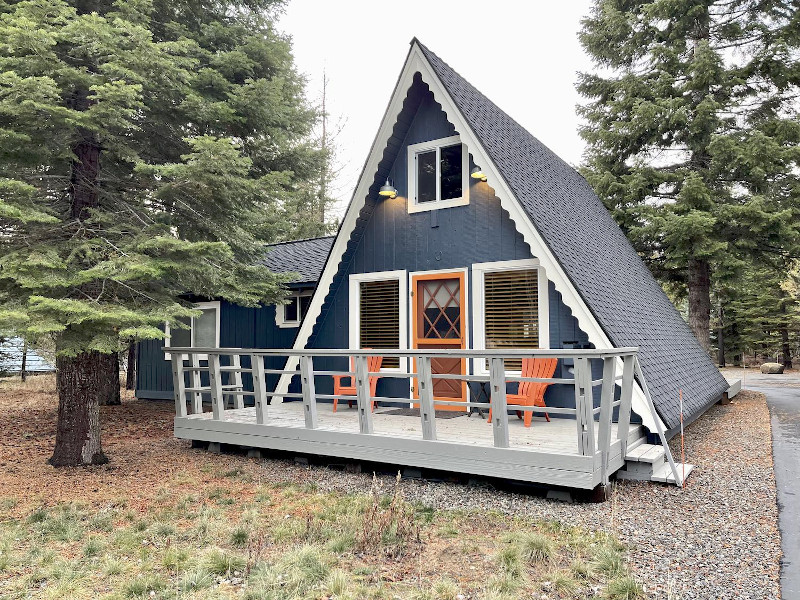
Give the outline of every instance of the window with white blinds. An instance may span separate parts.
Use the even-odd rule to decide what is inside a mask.
[[[484,328],[486,349],[539,348],[539,340],[538,270],[534,269],[516,269],[507,271],[486,272],[484,276]],[[521,370],[521,360],[508,360],[505,367],[510,370]]]
[[[400,300],[399,279],[371,281],[360,281],[359,300],[359,348],[379,348],[396,349],[400,348]],[[386,357],[382,363],[382,368],[399,368],[399,359],[395,357]]]

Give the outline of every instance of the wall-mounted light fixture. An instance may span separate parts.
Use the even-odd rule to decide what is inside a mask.
[[[475,166],[471,171],[471,177],[479,180],[485,182],[487,181],[487,177],[480,168],[480,167]]]
[[[384,197],[391,198],[395,198],[397,195],[397,191],[395,187],[389,183],[389,179],[387,179],[384,185],[380,188],[379,195]]]

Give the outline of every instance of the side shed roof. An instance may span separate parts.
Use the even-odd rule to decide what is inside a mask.
[[[322,237],[279,243],[270,245],[265,262],[270,270],[277,273],[295,273],[299,276],[291,283],[317,283],[331,249],[335,236]]]

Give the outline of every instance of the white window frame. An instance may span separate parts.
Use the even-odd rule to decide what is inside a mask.
[[[193,304],[193,308],[198,310],[215,309],[216,313],[215,347],[220,347],[221,301],[211,301],[209,302],[201,302]],[[191,346],[195,346],[195,336],[194,317],[192,316],[190,324],[190,342]],[[171,336],[170,327],[169,323],[165,323],[165,346],[169,347]],[[208,360],[208,354],[198,354],[200,360]],[[171,353],[165,353],[165,360],[171,360]]]
[[[469,166],[469,154],[467,146],[461,141],[461,137],[457,135],[426,142],[408,145],[408,213],[415,213],[465,205],[469,205],[469,185],[470,181]],[[417,156],[422,153],[436,150],[436,168],[437,196],[440,195],[441,180],[440,165],[440,151],[442,147],[452,146],[460,143],[462,147],[462,197],[458,198],[417,203]]]
[[[313,296],[314,291],[309,289],[310,290],[302,290],[293,292],[287,296],[287,299],[291,299],[296,298],[298,302],[298,319],[290,321],[285,318],[285,312],[286,304],[277,304],[275,316],[276,326],[280,328],[297,328],[300,326],[305,315],[302,314],[300,300],[301,297],[309,297]]]
[[[494,272],[537,269],[538,294],[539,348],[546,349],[550,348],[549,327],[549,295],[548,282],[545,270],[536,258],[472,264],[473,329],[473,347],[477,350],[485,350],[485,273]],[[474,374],[484,375],[489,373],[483,359],[475,359],[472,366]],[[508,373],[520,373],[512,371]]]
[[[407,350],[409,346],[408,339],[408,314],[407,310],[408,286],[407,272],[403,270],[350,274],[349,279],[349,333],[348,348],[352,350],[360,350],[360,283],[367,282],[397,280],[399,297],[398,302],[399,318],[398,322],[399,328],[398,335],[400,350]],[[398,368],[390,368],[382,367],[380,372],[408,372],[408,359],[401,356]]]

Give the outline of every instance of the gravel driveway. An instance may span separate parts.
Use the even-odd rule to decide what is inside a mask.
[[[800,465],[800,372],[794,371],[779,375],[767,375],[749,372],[746,376],[741,369],[733,375],[745,378],[746,388],[766,394],[772,422],[772,436],[779,511],[779,524],[782,538],[783,556],[781,567],[781,589],[784,600],[800,599],[800,478],[798,478],[798,465]]]
[[[698,467],[687,481],[687,488],[640,482],[621,482],[616,486],[611,501],[600,504],[570,504],[529,496],[458,484],[411,481],[403,482],[406,496],[440,508],[489,508],[510,513],[525,513],[536,518],[555,519],[568,524],[615,531],[631,550],[631,567],[651,598],[692,599],[758,599],[779,598],[780,537],[777,526],[776,492],[770,442],[770,419],[763,394],[747,391],[739,394],[730,405],[714,407],[686,430],[686,458]],[[303,477],[316,482],[323,489],[347,491],[366,488],[369,476],[328,471],[320,467],[308,467]],[[281,479],[287,477],[286,462],[264,461],[261,468],[271,472],[267,476]],[[675,440],[672,447],[676,457],[680,456],[679,441]],[[299,473],[290,475],[296,481]]]

